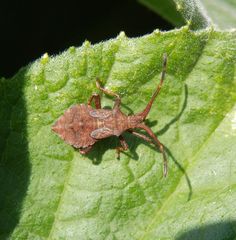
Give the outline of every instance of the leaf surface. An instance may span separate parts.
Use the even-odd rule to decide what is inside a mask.
[[[45,54],[42,58],[22,69],[11,79],[1,79],[0,92],[0,154],[1,158],[0,167],[0,239],[81,239],[189,239],[189,234],[197,239],[209,239],[210,229],[217,231],[213,239],[231,239],[235,236],[236,160],[236,82],[235,78],[236,54],[236,34],[216,31],[208,29],[193,33],[186,27],[181,29],[163,33],[157,31],[140,38],[129,39],[122,33],[115,39],[94,45],[85,42],[81,48],[72,47],[58,56],[50,57]],[[155,102],[148,118],[148,124],[166,147],[169,163],[169,173],[166,179],[162,178],[162,156],[157,149],[127,133],[125,137],[130,148],[129,152],[121,154],[121,159],[117,161],[114,149],[118,143],[115,138],[108,138],[96,144],[89,156],[84,156],[63,141],[51,131],[51,126],[64,111],[73,104],[86,102],[92,93],[97,91],[95,85],[96,76],[101,79],[104,86],[120,94],[122,98],[122,111],[135,113],[143,110],[160,79],[163,53],[168,53],[168,63],[167,74],[162,91]],[[102,106],[112,106],[113,100],[104,96],[102,100]]]

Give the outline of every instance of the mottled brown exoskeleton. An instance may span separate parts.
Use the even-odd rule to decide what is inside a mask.
[[[163,156],[164,164],[163,171],[163,175],[167,176],[167,160],[163,145],[158,139],[153,132],[144,122],[158,93],[159,93],[163,83],[165,75],[167,62],[167,56],[164,54],[163,68],[160,82],[145,109],[140,113],[134,115],[126,116],[120,109],[121,99],[119,95],[109,90],[102,88],[98,79],[96,81],[97,88],[106,94],[115,97],[115,101],[113,109],[102,109],[101,106],[100,95],[94,93],[89,99],[87,104],[80,104],[70,107],[57,121],[52,127],[52,130],[58,134],[64,141],[76,148],[78,148],[81,154],[85,154],[89,152],[97,141],[112,136],[116,136],[120,139],[121,146],[116,148],[117,153],[119,157],[121,151],[124,151],[128,149],[128,145],[122,135],[124,132],[128,132],[148,142],[157,145]],[[144,129],[150,137],[135,131],[135,129]],[[94,99],[96,109],[92,108],[91,104]]]

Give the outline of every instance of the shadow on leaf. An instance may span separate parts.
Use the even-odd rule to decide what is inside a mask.
[[[28,147],[26,125],[26,108],[23,91],[25,76],[25,70],[21,70],[17,75],[10,80],[4,80],[0,82],[0,95],[3,96],[0,100],[0,114],[1,118],[0,129],[0,204],[0,239],[8,239],[10,235],[18,223],[20,216],[22,206],[22,202],[26,193],[28,185],[30,172],[30,168],[28,156]]]
[[[236,235],[235,231],[236,225],[236,221],[223,221],[225,222],[221,222],[209,224],[191,229],[186,232],[178,234],[178,236],[174,239],[177,240],[226,240],[231,240],[235,239]]]
[[[169,127],[179,120],[185,109],[187,105],[188,93],[188,88],[186,84],[184,86],[184,96],[185,96],[183,104],[181,109],[179,113],[168,123],[160,130],[157,132],[156,133],[157,136],[163,135],[167,130],[168,132]]]

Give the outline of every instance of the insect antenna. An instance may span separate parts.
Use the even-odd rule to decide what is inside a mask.
[[[165,78],[166,69],[167,63],[167,54],[164,54],[163,59],[163,66],[162,70],[160,83],[158,85],[156,89],[151,98],[151,99],[144,110],[140,113],[136,115],[139,115],[144,121],[147,116],[149,112],[156,97],[160,91]]]

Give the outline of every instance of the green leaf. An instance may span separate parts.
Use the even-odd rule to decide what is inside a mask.
[[[200,0],[138,0],[142,3],[151,9],[159,14],[170,22],[175,26],[179,27],[183,26],[187,24],[192,30],[196,30],[203,29],[212,25],[211,20],[207,14]]]
[[[236,158],[236,82],[235,78],[236,62],[236,32],[220,32],[210,29],[193,33],[186,28],[163,33],[157,31],[140,38],[129,39],[122,33],[116,39],[93,45],[86,41],[80,49],[72,47],[58,56],[49,57],[46,53],[42,58],[22,69],[11,79],[1,79],[0,84],[0,190],[0,239],[77,239],[148,239],[231,239],[235,238]],[[99,76],[105,86],[121,95],[123,104],[121,108],[125,113],[142,111],[160,79],[163,53],[168,53],[167,75],[163,88],[150,113],[148,124],[166,147],[169,164],[169,171],[167,179],[162,178],[162,155],[149,144],[126,133],[125,137],[130,148],[128,152],[121,154],[121,159],[117,161],[114,149],[118,143],[114,137],[99,141],[88,156],[84,156],[63,141],[51,131],[51,126],[62,113],[73,104],[86,102],[92,93],[97,91],[95,84],[95,78]],[[102,100],[103,106],[112,106],[113,100],[104,96]]]
[[[236,13],[235,15],[236,7],[236,0],[173,0],[138,0],[142,3],[154,11],[159,14],[170,22],[175,26],[180,27],[189,24],[191,29],[201,29],[209,26],[213,24],[221,29],[228,29],[236,27]]]

